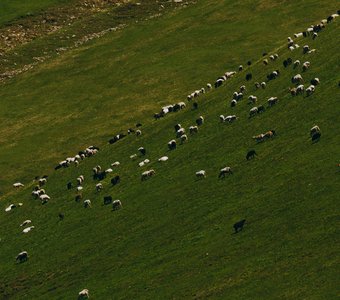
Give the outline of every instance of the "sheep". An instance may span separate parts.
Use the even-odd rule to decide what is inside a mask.
[[[145,164],[143,160],[142,162],[138,163],[139,167],[143,167]]]
[[[82,195],[79,194],[75,196],[75,202],[80,202],[81,198],[82,200]]]
[[[104,196],[103,201],[105,206],[106,205],[113,203],[112,202],[112,196]]]
[[[177,130],[176,134],[177,138],[181,138],[179,137],[183,135],[184,133],[185,135],[185,129],[183,128],[179,128],[181,129]]]
[[[243,85],[239,88],[240,93],[244,93],[242,92],[246,91],[246,87],[247,86]]]
[[[215,88],[217,88],[221,86],[222,85],[224,80],[220,78],[218,79],[217,79],[214,85]]]
[[[266,83],[265,82],[261,82],[260,84],[262,89],[265,89],[266,87]]]
[[[263,62],[264,65],[268,65],[268,59],[264,59]]]
[[[201,88],[200,93],[204,94],[205,92],[205,88]],[[185,107],[185,106],[184,105],[184,107]]]
[[[231,107],[235,107],[237,103],[237,100],[233,99],[232,101],[231,99],[231,104],[230,105]]]
[[[271,97],[267,100],[268,106],[268,107],[272,107],[274,105],[279,101],[277,97]]]
[[[203,124],[204,123],[204,119],[203,116],[200,116],[197,120],[196,118],[196,122],[197,126],[199,126]]]
[[[97,183],[99,184],[96,184],[96,191],[99,192],[103,189],[103,185],[101,183]]]
[[[310,130],[310,134],[311,138],[315,133],[321,133],[321,131],[318,125],[314,125]]]
[[[112,203],[112,210],[114,211],[119,209],[122,208],[122,204],[120,200],[114,200]]]
[[[202,179],[200,178],[205,178],[206,176],[206,171],[205,170],[201,170],[195,173],[195,174],[197,178]]]
[[[15,204],[11,204],[4,210],[7,212],[8,212],[17,207]]]
[[[219,118],[221,123],[222,121],[222,123],[225,122],[225,116],[224,115],[220,115]]]
[[[316,52],[316,49],[312,49],[308,51],[307,54],[311,54]]]
[[[138,129],[139,130],[136,130],[135,134],[137,135],[135,136],[140,136],[142,133],[142,131]]]
[[[172,140],[168,142],[168,146],[169,150],[173,150],[176,149],[177,145],[176,140]]]
[[[301,74],[298,74],[296,75],[291,78],[291,82],[294,84],[300,84],[304,82],[303,78],[302,78]]]
[[[84,289],[78,293],[78,300],[90,299],[89,298],[89,291],[88,289]]]
[[[82,186],[78,186],[77,189],[77,191],[79,191],[83,190],[83,187]]]
[[[168,156],[163,156],[157,160],[160,162],[164,162],[168,160]]]
[[[275,130],[269,130],[271,131],[267,131],[264,135],[263,133],[264,139],[266,139],[271,138],[275,136],[276,136],[276,134]]]
[[[315,86],[314,85],[310,85],[310,86],[306,88],[306,95],[307,97],[313,94],[315,90]]]
[[[316,32],[313,32],[312,39],[314,40],[318,35]]]
[[[297,86],[296,91],[296,95],[303,94],[304,92],[304,85],[301,84]]]
[[[247,152],[246,158],[247,160],[252,159],[256,156],[257,156],[257,154],[255,150],[251,150]]]
[[[191,134],[198,133],[198,127],[196,126],[190,126],[189,129],[189,133]]]
[[[311,85],[317,86],[316,85],[320,84],[320,82],[319,78],[315,78],[310,81]]]
[[[39,196],[39,200],[40,199],[42,204],[46,204],[50,199],[50,198],[47,194],[43,194]]]
[[[24,187],[24,184],[20,183],[21,182],[17,182],[13,184],[13,187],[16,188]]]
[[[114,176],[111,180],[111,184],[114,186],[118,184],[119,182],[120,184],[120,177],[121,176],[118,175]]]
[[[141,177],[141,181],[143,181],[152,176],[155,175],[155,171],[152,169],[150,170],[148,170],[142,173]]]
[[[175,132],[176,132],[181,128],[182,128],[181,124],[179,123],[174,126]]]
[[[58,215],[59,219],[59,221],[62,221],[64,219],[65,215],[63,213],[59,213]]]
[[[260,134],[252,137],[257,143],[263,142],[265,138],[264,134]]]
[[[252,79],[252,75],[253,74],[250,73],[246,74],[246,78],[245,76],[246,80],[246,81],[250,81]]]
[[[243,94],[241,91],[239,94],[238,92],[236,99],[234,100],[241,101],[239,100],[243,99]]]
[[[258,113],[258,108],[256,107],[254,107],[250,109],[249,114],[249,118],[251,118],[252,117]]]
[[[309,61],[305,61],[307,62],[304,62],[302,66],[303,72],[307,71],[310,66],[310,62]]]
[[[209,90],[212,89],[212,85],[210,83],[206,83],[208,84],[206,85]]]
[[[91,202],[88,198],[86,201],[85,199],[83,203],[84,207],[85,208],[86,208],[90,207],[91,209]]]
[[[321,132],[317,132],[313,134],[312,137],[312,142],[315,143],[313,142],[318,142],[321,136]]]
[[[41,180],[40,178],[38,182],[39,186],[42,186],[46,184],[47,180],[46,178],[41,178]]]
[[[130,159],[134,160],[135,159],[137,158],[137,154],[132,154],[131,156],[130,154]]]
[[[117,161],[113,163],[112,162],[111,167],[115,167],[120,165],[120,163],[121,162]]]
[[[246,221],[245,219],[242,220],[234,224],[233,227],[235,231],[235,233],[237,233],[242,230],[244,225]]]
[[[26,220],[21,224],[19,225],[22,227],[24,227],[32,222],[31,220]]]
[[[230,123],[234,122],[237,118],[236,115],[231,115],[227,116],[223,119],[226,121]]]
[[[128,133],[130,136],[131,133],[135,133],[135,130],[131,128],[128,129]]]
[[[275,79],[279,76],[280,73],[279,70],[275,70],[277,71],[274,71],[267,75],[268,82],[269,81]]]
[[[303,33],[301,32],[299,33],[294,34],[294,37],[297,38],[304,36],[303,35]]]
[[[303,48],[303,54],[306,54],[310,49],[308,45],[304,45]]]
[[[28,227],[22,230],[24,231],[21,232],[25,233],[29,233],[28,232],[35,228],[35,226],[32,226]]]
[[[23,251],[19,253],[16,258],[16,261],[20,263],[26,262],[29,258],[28,253],[27,251]]]
[[[295,68],[299,66],[300,64],[300,60],[295,60],[293,63],[293,67]]]
[[[220,177],[224,178],[227,174],[233,174],[232,169],[229,167],[225,167],[221,169],[219,174],[218,178],[222,178]]]
[[[180,137],[181,143],[182,144],[188,140],[187,134],[186,136],[185,134]]]
[[[248,104],[255,104],[257,101],[257,97],[253,95],[250,95],[248,98]]]
[[[254,85],[256,89],[259,89],[261,86],[259,82],[255,82]]]

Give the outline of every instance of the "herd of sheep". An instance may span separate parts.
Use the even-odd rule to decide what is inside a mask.
[[[303,76],[299,73],[291,77],[291,83],[296,86],[289,88],[289,92],[293,97],[304,94],[308,97],[314,93],[316,88],[320,83],[320,79],[316,78],[312,79],[309,86],[305,88]],[[68,167],[72,164],[78,166],[81,161],[88,157],[95,155],[100,149],[94,146],[89,146],[84,150],[79,152],[73,157],[69,157],[57,164],[55,170]],[[104,170],[98,165],[93,168],[93,180],[100,181],[93,186],[98,194],[103,190],[103,183],[99,182],[114,172],[112,171],[120,166],[120,162],[116,161],[110,165],[110,167]],[[294,38],[311,36],[314,40],[323,28],[340,14],[333,14],[318,24],[310,27],[305,31],[300,33],[294,34]],[[32,197],[40,200],[43,205],[49,202],[50,198],[43,187],[47,184],[48,175],[41,178],[37,178],[37,185],[33,188]],[[188,136],[184,127],[179,124],[174,125],[175,133],[175,137],[166,144],[169,151],[173,151],[177,148],[178,138],[181,145],[188,140]],[[75,188],[76,192],[75,201],[80,202],[83,197],[83,185],[85,181],[84,175],[80,175],[75,179],[75,183],[69,181],[66,185],[68,190]],[[160,112],[154,114],[155,120],[163,117],[169,113],[179,111],[187,107],[183,101],[175,104],[164,106]],[[290,57],[282,62],[285,69],[292,65],[293,69],[297,69],[301,66],[302,73],[306,72],[311,66],[310,60],[302,63],[298,60],[293,61]],[[274,70],[267,75],[267,81],[254,83],[256,90],[260,88],[265,89],[270,82],[280,76],[280,70]],[[239,90],[234,92],[233,97],[230,103],[231,108],[235,107],[243,99],[246,92],[246,86],[242,85]],[[123,208],[121,200],[115,199],[107,195],[103,197],[103,205],[111,205],[113,211]],[[237,73],[236,71],[228,71],[222,76],[217,78],[214,84],[214,88],[218,88]],[[275,130],[270,130],[252,137],[258,143],[277,136]],[[186,97],[189,102],[212,89],[212,84],[208,83],[206,87],[194,91]],[[189,134],[191,135],[199,133],[199,128],[204,124],[205,120],[203,116],[199,116],[196,120],[194,125],[189,126]],[[315,125],[310,130],[310,136],[313,142],[318,141],[322,135],[319,126]],[[267,109],[262,105],[252,107],[249,111],[249,119],[264,112]],[[239,118],[235,115],[220,115],[219,119],[221,123],[232,123]],[[234,174],[230,166],[225,166],[219,170],[218,178],[224,178],[225,176]],[[141,181],[147,180],[156,175],[156,171],[152,168],[141,173]],[[27,233],[36,228],[31,224],[32,220],[26,220],[19,225],[24,228],[22,232]],[[22,251],[16,257],[16,261],[21,263],[27,261],[29,256],[27,251]],[[279,55],[275,53],[267,58],[263,58],[263,64],[270,67],[270,61],[275,61],[279,59]],[[288,37],[288,50],[293,51],[301,47],[290,37]],[[280,102],[278,97],[273,96],[267,99],[268,109]],[[236,233],[243,229],[246,220],[244,219],[232,225]],[[145,156],[147,152],[144,147],[138,148],[139,156],[133,153],[129,158],[134,159]],[[89,293],[88,289],[84,289],[78,294],[78,299],[85,299],[89,298]],[[143,132],[138,128],[142,126],[139,122],[136,126],[138,129],[129,129],[128,134],[134,133],[139,137]],[[112,186],[119,184],[121,179],[118,174],[114,174],[110,180]],[[195,173],[196,179],[202,179],[206,178],[207,174],[205,170],[200,170]],[[310,49],[308,45],[302,46],[302,52],[307,55],[316,52],[316,49]],[[118,134],[108,141],[112,144],[125,137],[125,134]],[[247,152],[246,157],[247,160],[253,159],[257,155],[256,151],[252,149]],[[248,98],[248,104],[253,104],[257,103],[257,96],[251,94]],[[11,204],[4,210],[7,212],[24,204],[19,203],[17,204]],[[83,204],[84,208],[91,208],[92,204],[90,199],[84,199]],[[144,159],[138,164],[140,168],[150,163],[150,159]],[[164,163],[170,158],[167,156],[163,156],[158,159],[158,163]],[[13,184],[13,188],[21,188],[25,185],[19,182]],[[247,73],[245,78],[248,82],[252,77],[252,73]],[[243,72],[243,66],[239,65],[238,72]],[[64,217],[64,214],[60,212],[59,217],[61,221]],[[192,107],[197,108],[198,104],[194,102]],[[250,61],[246,64],[251,65]],[[264,56],[268,55],[264,52]]]

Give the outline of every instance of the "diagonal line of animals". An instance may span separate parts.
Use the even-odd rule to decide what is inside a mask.
[[[281,62],[281,69],[270,70],[271,65],[281,60],[278,53],[271,54],[263,53],[263,57],[254,64],[263,64],[263,68],[270,69],[264,81],[255,82],[253,86],[245,85],[253,78],[251,61],[247,61],[247,66],[240,65],[237,71],[228,71],[217,79],[213,85],[209,83],[204,87],[191,93],[187,97],[188,103],[182,102],[162,107],[160,112],[153,114],[155,124],[168,115],[187,109],[191,105],[191,111],[197,111],[200,107],[199,99],[205,94],[211,93],[213,88],[218,89],[233,78],[244,78],[247,83],[240,86],[239,90],[234,92],[227,109],[232,110],[243,103],[248,89],[258,94],[269,86],[284,72],[288,69],[292,70],[296,73],[291,80],[283,98],[310,98],[318,90],[318,86],[323,81],[317,77],[306,80],[308,76],[308,69],[313,68],[312,59],[319,52],[308,45],[308,41],[317,39],[324,29],[328,27],[340,15],[336,12],[316,25],[308,27],[305,31],[294,34],[294,38],[288,37],[286,46],[289,56],[302,55],[303,61],[289,57]],[[164,154],[153,163],[147,157],[149,150],[142,146],[129,156],[136,165],[137,169],[151,165],[157,166],[141,173],[140,180],[144,182],[151,179],[163,170],[161,164],[166,164],[170,156],[175,154],[175,150],[179,147],[184,147],[188,140],[200,135],[200,130],[204,131],[205,118],[200,114],[187,130],[179,123],[173,126],[173,138],[167,144],[167,152],[164,142]],[[243,119],[233,114],[225,116],[223,114],[208,122],[220,122],[222,126],[230,126],[238,122],[252,122],[262,114],[267,114],[275,106],[279,105],[282,100],[277,95],[273,95],[267,99],[267,105],[262,104],[257,106],[259,95],[249,94],[247,103],[243,106],[253,106],[249,110],[248,117]],[[92,168],[92,178],[95,182],[93,188],[99,196],[106,185],[116,186],[121,183],[121,178],[118,173],[121,163],[117,159],[104,169],[99,164]],[[89,158],[96,155],[100,150],[97,146],[90,146],[71,157],[69,157],[55,165],[55,172],[62,172],[62,169],[67,168],[73,165],[77,167]],[[82,203],[84,208],[88,209],[92,208],[92,202],[84,196],[84,187],[91,179],[80,174],[74,181],[65,182],[65,189],[75,191],[74,200]],[[35,185],[31,193],[33,198],[41,201],[42,206],[48,204],[51,198],[46,191],[48,184],[48,175],[35,178]],[[143,136],[143,127],[141,123],[137,123],[134,128],[129,128],[126,133],[117,134],[108,141],[110,145],[115,144],[129,135],[135,135],[138,140]],[[270,128],[265,132],[259,133],[248,138],[254,140],[254,145],[274,139],[281,134],[274,129]],[[103,205],[110,205],[113,211],[121,209],[124,201],[115,199],[110,195],[103,195]],[[216,180],[221,180],[226,177],[234,175],[234,166],[224,166],[216,171]],[[321,129],[314,123],[309,133],[312,143],[318,142],[321,137]],[[26,234],[35,228],[32,220],[27,219],[19,225],[23,228],[22,232]],[[208,175],[205,169],[200,170],[193,170],[193,177],[197,180],[204,180]],[[253,149],[249,149],[245,156],[248,161],[262,156]],[[29,256],[27,251],[21,251],[15,259],[19,262],[27,261]],[[246,220],[244,219],[234,224],[234,232],[237,233],[242,230]],[[16,204],[12,203],[5,208],[6,213],[23,206],[21,202]],[[12,187],[19,189],[23,188],[24,184],[20,182],[15,182]],[[62,221],[65,217],[64,213],[59,213],[59,220]],[[104,180],[110,176],[110,184]]]

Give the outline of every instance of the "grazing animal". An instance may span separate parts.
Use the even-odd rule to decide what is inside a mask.
[[[251,73],[247,73],[245,79],[246,77],[246,81],[250,81],[252,78],[252,74]]]
[[[168,142],[168,146],[169,150],[173,150],[176,149],[177,145],[176,140],[172,140]]]
[[[27,251],[23,251],[21,252],[17,255],[16,260],[17,262],[22,263],[28,260],[29,257]]]
[[[120,200],[114,200],[112,203],[112,210],[114,211],[119,209],[122,208],[122,204]]]
[[[139,149],[138,147],[138,151],[142,154],[140,155],[144,155],[142,156],[146,155],[146,151],[144,147],[140,147]]]
[[[23,184],[19,182],[15,183],[14,182],[13,187],[16,188],[24,187],[24,184]]]
[[[159,162],[164,162],[168,160],[168,157],[166,156],[164,156],[158,159]]]
[[[277,103],[279,101],[277,97],[270,97],[267,101],[269,107],[271,107]]]
[[[65,217],[64,213],[59,213],[58,216],[60,221],[64,220],[64,216]]]
[[[199,103],[195,102],[193,104],[193,109],[198,109],[198,104]]]
[[[252,159],[256,156],[257,156],[257,154],[255,150],[252,150],[248,151],[248,152],[246,156],[246,158],[247,160]]]
[[[31,220],[26,220],[21,224],[19,225],[22,227],[24,227],[32,222]]]
[[[221,169],[219,174],[218,178],[222,178],[220,177],[224,178],[227,174],[233,174],[233,173],[230,167],[225,167]]]
[[[313,134],[312,137],[312,142],[316,142],[320,140],[321,134],[321,132],[317,132]]]
[[[86,208],[90,207],[91,209],[91,202],[88,198],[86,201],[85,199],[83,203],[84,207],[85,208]]]
[[[155,176],[155,172],[152,168],[151,170],[148,170],[142,173],[141,177],[141,181],[144,181],[148,178],[153,176],[154,174]]]
[[[264,112],[265,110],[264,106],[262,105],[261,105],[256,108],[258,108],[258,112],[259,114]]]
[[[111,184],[114,186],[118,184],[119,182],[120,184],[120,177],[121,176],[117,175],[111,179]]]
[[[311,85],[318,86],[316,85],[320,84],[320,82],[319,78],[315,78],[310,81]]]
[[[260,84],[262,89],[265,89],[266,87],[266,83],[265,82],[261,82]]]
[[[233,227],[235,231],[235,233],[237,233],[242,230],[246,221],[245,219],[242,220],[234,224]]]
[[[200,116],[197,120],[196,118],[196,122],[197,126],[199,126],[203,124],[204,123],[204,119],[203,116]]]
[[[104,205],[106,205],[111,204],[113,200],[112,197],[113,196],[104,196],[103,201],[104,201]]]
[[[201,179],[206,177],[206,171],[205,170],[201,170],[195,173],[197,178],[200,178]]]
[[[189,133],[191,134],[198,133],[198,127],[196,126],[190,126],[189,129]]]
[[[99,184],[96,184],[96,191],[99,192],[103,189],[103,185],[101,183],[97,183]]]
[[[72,182],[68,182],[67,184],[67,188],[68,190],[72,189]]]
[[[82,300],[89,299],[89,290],[87,289],[83,289],[83,290],[79,292],[78,296],[78,300]]]
[[[75,196],[75,200],[76,202],[80,202],[81,198],[82,200],[82,195],[79,194]]]
[[[258,108],[256,107],[254,107],[250,109],[249,114],[249,118],[253,117],[254,116],[258,113]]]
[[[314,125],[310,130],[310,136],[312,137],[315,133],[320,132],[321,132],[321,131],[318,125]]]

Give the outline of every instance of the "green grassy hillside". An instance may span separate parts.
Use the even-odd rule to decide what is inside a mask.
[[[336,263],[338,259],[336,243],[337,206],[339,149],[339,56],[337,52],[338,18],[321,31],[317,39],[305,38],[296,41],[301,47],[290,53],[286,48],[286,38],[336,11],[335,2],[321,3],[314,1],[276,3],[268,1],[234,3],[230,1],[201,1],[197,4],[156,19],[143,22],[69,53],[58,59],[15,79],[0,88],[1,121],[5,126],[0,132],[1,177],[0,228],[0,296],[12,299],[73,299],[81,289],[88,288],[93,299],[206,299],[335,299],[338,292]],[[198,110],[185,109],[155,122],[151,116],[161,105],[182,101],[188,93],[203,86],[228,70],[236,69],[239,64],[245,65],[248,60],[254,62],[220,88],[200,97]],[[262,114],[250,119],[248,113],[251,107],[244,98],[233,110],[229,105],[232,95],[243,83],[247,86],[247,95],[255,94],[263,105],[270,96],[279,96],[279,103]],[[206,118],[198,133],[174,151],[167,151],[167,142],[175,137],[173,126],[179,122],[187,129],[200,114]],[[109,175],[103,182],[105,190],[95,193],[95,182],[91,178],[92,168],[99,163],[104,169],[117,159],[122,163],[116,170],[123,182],[112,188]],[[288,91],[291,76],[301,72],[307,85],[312,78],[319,76],[321,83],[311,97],[291,97]],[[77,167],[53,171],[55,163],[91,144],[99,145],[101,149],[97,155],[86,159]],[[46,192],[52,197],[48,204],[42,205],[30,196],[34,176],[49,173]],[[92,209],[86,209],[74,200],[75,190],[66,190],[66,183],[81,174],[85,175],[83,198],[92,200]],[[113,145],[106,144],[110,136],[132,126],[138,121],[143,124],[141,137],[131,136]],[[312,62],[310,69],[303,74],[301,69],[283,68],[282,61],[288,57]],[[144,145],[151,163],[142,168],[128,157]],[[255,91],[254,82],[265,80],[267,74],[276,69],[281,71],[279,78],[268,83],[266,90]],[[123,209],[114,212],[101,204],[104,195],[110,195],[123,202]],[[277,137],[259,144],[253,141],[251,136],[270,130],[277,130]],[[308,130],[317,123],[322,131],[321,141],[312,145]],[[279,59],[265,67],[262,63],[263,51],[279,53]],[[26,235],[21,233],[20,223],[26,219],[31,219],[36,229]],[[233,124],[220,124],[219,114],[235,114],[240,118]],[[219,169],[225,165],[232,166],[234,174],[222,180],[217,179]],[[243,232],[232,235],[232,224],[243,218],[248,219]],[[25,249],[31,257],[27,263],[15,264],[15,255]],[[140,173],[149,168],[156,169],[156,175],[145,182],[140,182]],[[245,161],[245,153],[252,148],[256,149],[258,157],[251,161]],[[301,49],[305,43],[316,49],[316,53],[304,56]],[[8,213],[3,212],[6,206],[22,201],[23,206]],[[13,191],[11,184],[17,180],[27,185],[22,191]],[[207,179],[197,180],[194,173],[202,168],[207,171]],[[156,160],[163,155],[169,155],[169,162],[161,164]],[[65,220],[58,222],[58,212],[65,212]],[[249,71],[254,78],[247,83],[244,78]]]
[[[59,4],[63,4],[70,1],[62,0],[32,0],[28,1],[12,0],[0,0],[0,26],[7,22],[11,21],[20,17],[24,17],[30,14],[33,14],[46,8],[50,6]]]

